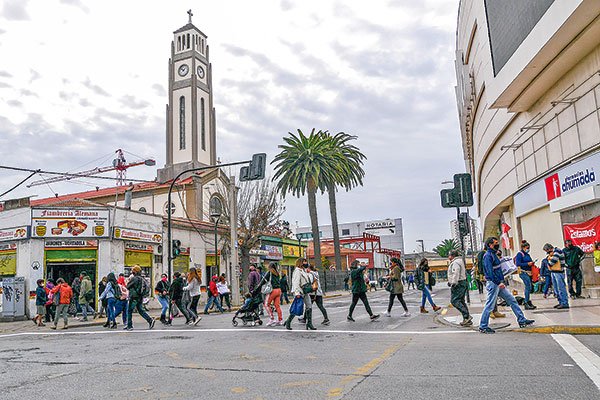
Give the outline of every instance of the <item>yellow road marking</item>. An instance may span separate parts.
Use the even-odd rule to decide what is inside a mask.
[[[247,388],[241,387],[233,387],[232,389],[231,387],[231,392],[234,393],[238,394],[242,394],[247,392]]]
[[[281,386],[281,387],[286,388],[291,388],[307,386],[322,384],[324,382],[322,381],[317,380],[313,380],[311,381],[299,381],[286,383],[282,385]]]

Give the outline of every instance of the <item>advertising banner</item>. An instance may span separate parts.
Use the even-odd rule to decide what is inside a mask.
[[[301,256],[300,250],[298,246],[292,245],[285,245],[284,243],[283,248],[283,256],[286,257],[292,257],[297,258]]]
[[[97,238],[105,238],[109,237],[109,210],[101,209],[32,209],[32,237],[47,238],[71,238],[76,237]]]
[[[589,253],[594,251],[594,243],[600,240],[600,216],[599,216],[585,222],[578,224],[565,224],[563,227],[564,236],[565,240],[571,239],[574,245],[579,246],[584,252]]]
[[[16,274],[16,247],[17,247],[15,243],[9,243],[0,245],[0,276],[10,276]]]
[[[382,220],[378,221],[365,222],[365,232],[373,235],[380,236],[395,235],[396,231],[395,222],[394,220]]]
[[[94,240],[46,240],[44,246],[46,249],[59,248],[77,248],[98,249],[98,241]]]
[[[162,233],[139,230],[119,227],[114,227],[114,238],[124,240],[145,242],[158,243],[162,243]]]
[[[279,246],[268,245],[264,245],[262,246],[264,250],[268,251],[268,255],[264,258],[271,260],[281,260],[283,259],[282,248]]]
[[[0,229],[0,242],[18,240],[28,239],[29,235],[29,226],[19,226],[21,227],[8,228],[4,229]]]

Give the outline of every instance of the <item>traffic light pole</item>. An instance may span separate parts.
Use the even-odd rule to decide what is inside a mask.
[[[171,208],[172,200],[172,191],[176,183],[180,177],[187,173],[208,170],[223,167],[232,166],[251,163],[249,159],[248,161],[243,161],[210,166],[187,169],[178,174],[172,181],[169,187],[167,207],[167,230],[168,252],[167,256],[168,264],[168,279],[172,284],[172,263],[173,259],[172,248],[172,206]],[[172,316],[172,304],[170,301],[169,306],[169,324]]]
[[[459,231],[461,250],[463,264],[465,267],[465,273],[467,274],[465,249],[464,242],[464,237],[459,227]],[[470,288],[468,278],[467,281],[467,285],[466,298],[467,304],[470,304]],[[457,217],[457,224],[459,224],[460,218],[460,207],[456,207]]]

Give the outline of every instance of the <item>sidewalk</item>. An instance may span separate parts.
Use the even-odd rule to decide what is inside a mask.
[[[509,307],[499,307],[499,311],[506,314],[506,318],[490,319],[490,327],[507,331],[515,331],[529,333],[559,333],[582,334],[600,334],[600,299],[569,299],[570,308],[566,310],[559,310],[552,308],[558,301],[552,296],[545,300],[542,294],[532,294],[531,301],[538,308],[534,310],[525,310],[521,307],[526,317],[535,320],[535,324],[527,328],[519,328],[516,318]],[[473,318],[473,330],[478,328],[486,296],[475,291],[470,291],[471,303],[468,308]],[[443,310],[438,319],[442,323],[456,327],[462,320],[462,315],[451,305]],[[520,290],[518,296],[524,295]]]

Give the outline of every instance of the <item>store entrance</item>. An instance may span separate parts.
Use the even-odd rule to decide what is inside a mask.
[[[55,283],[58,278],[63,278],[67,284],[72,285],[74,278],[79,277],[82,272],[86,272],[92,281],[94,287],[94,291],[96,291],[96,262],[90,262],[54,263],[48,262],[46,268],[46,279],[52,279]]]

